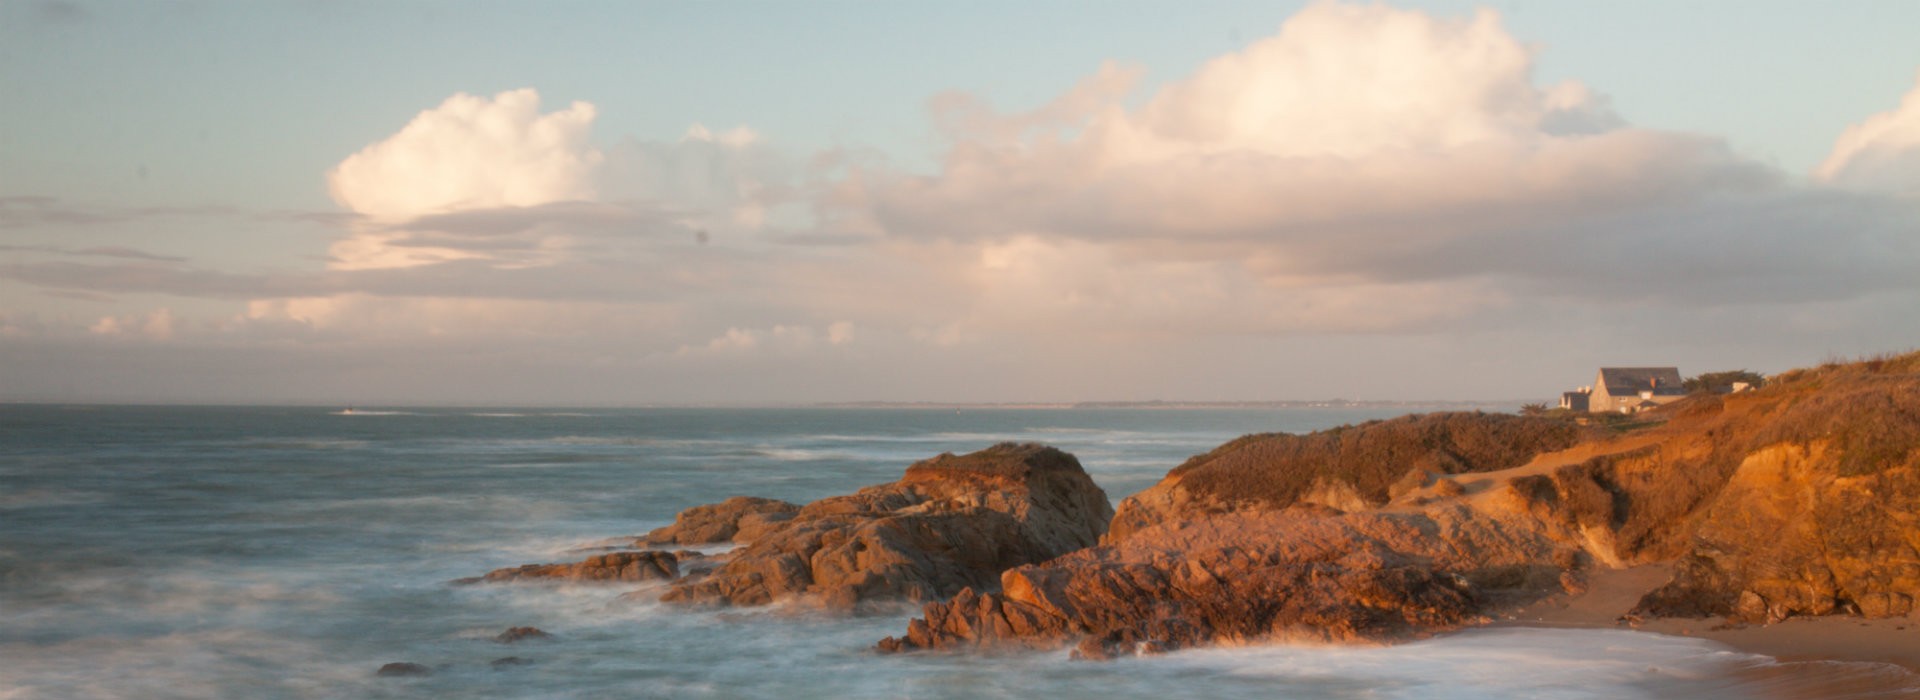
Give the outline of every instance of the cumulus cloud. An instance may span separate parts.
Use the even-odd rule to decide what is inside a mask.
[[[1603,97],[1581,83],[1535,84],[1533,49],[1509,34],[1491,9],[1453,20],[1385,6],[1320,2],[1289,19],[1276,34],[1219,58],[1133,102],[1139,71],[1109,64],[1067,93],[1030,113],[1000,114],[966,94],[941,95],[932,106],[952,146],[935,174],[863,171],[835,191],[837,206],[865,207],[872,225],[894,240],[970,248],[981,295],[971,309],[970,324],[1010,323],[1037,328],[1086,325],[1156,332],[1323,332],[1417,330],[1503,312],[1517,296],[1690,304],[1828,301],[1910,284],[1899,271],[1920,261],[1912,243],[1915,215],[1909,205],[1798,191],[1783,174],[1733,152],[1718,138],[1631,127],[1611,111]]]
[[[1840,135],[1827,159],[1815,171],[1816,178],[1835,184],[1908,194],[1920,194],[1920,75],[1916,75],[1916,85],[1903,98],[1895,109],[1871,116],[1862,122],[1851,126]]]
[[[1218,396],[1253,390],[1215,368],[1282,370],[1308,355],[1333,367],[1360,352],[1381,392],[1418,377],[1416,368],[1382,370],[1402,344],[1464,362],[1500,354],[1509,338],[1541,358],[1560,348],[1679,347],[1710,325],[1725,347],[1785,348],[1795,332],[1797,356],[1833,351],[1828,337],[1885,338],[1912,316],[1920,254],[1920,198],[1888,193],[1912,190],[1920,91],[1843,134],[1813,185],[1731,151],[1719,138],[1634,127],[1583,83],[1539,84],[1533,48],[1508,33],[1492,10],[1453,19],[1386,7],[1320,2],[1260,39],[1160,86],[1143,84],[1143,69],[1110,63],[1038,108],[1004,112],[965,92],[936,95],[930,107],[944,150],[931,170],[917,173],[860,150],[787,155],[753,128],[692,126],[673,138],[594,144],[592,104],[544,111],[534,90],[450,97],[334,167],[327,185],[345,212],[325,219],[339,235],[326,270],[223,270],[134,247],[43,240],[1,248],[0,278],[66,295],[159,294],[226,302],[226,318],[78,312],[62,317],[0,316],[0,336],[89,336],[338,349],[417,387],[436,371],[497,378],[505,367],[540,366],[601,394],[678,386],[680,399],[808,397],[823,391],[928,399],[927,386],[985,399],[1010,386],[1066,397],[1119,396],[1149,380],[1181,397],[1180,381],[1213,381]],[[111,211],[40,198],[0,198],[0,228],[91,227],[189,211]]]
[[[592,174],[603,156],[587,142],[596,113],[592,104],[575,102],[563,111],[541,114],[539,94],[530,88],[499,93],[490,99],[461,93],[416,116],[395,135],[365,148],[342,161],[327,175],[332,198],[351,210],[374,217],[394,219],[466,209],[532,205],[593,198]]]
[[[348,157],[327,174],[329,189],[335,201],[356,213],[385,224],[467,210],[538,206],[558,202],[594,199],[594,173],[604,157],[588,140],[596,112],[592,104],[577,101],[562,111],[541,113],[539,94],[530,88],[499,93],[491,98],[459,93],[434,108],[421,112],[395,134]],[[393,245],[395,236],[388,227],[371,224],[332,247],[335,266],[343,269],[401,267],[486,256],[457,248]]]

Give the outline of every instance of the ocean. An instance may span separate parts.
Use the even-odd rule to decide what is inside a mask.
[[[914,610],[848,619],[797,607],[716,611],[617,601],[630,587],[540,584],[452,586],[450,580],[517,564],[578,560],[611,540],[643,533],[690,506],[747,494],[802,502],[896,479],[909,463],[946,451],[966,452],[1004,441],[1043,441],[1074,453],[1114,501],[1150,485],[1185,459],[1246,432],[1302,432],[1400,413],[1384,409],[1155,410],[713,409],[361,409],[350,415],[314,407],[152,407],[0,405],[0,700],[55,698],[1055,698],[1520,698],[1773,697],[1809,683],[1808,674],[1862,672],[1856,665],[1805,666],[1782,675],[1774,661],[1698,640],[1615,630],[1487,629],[1391,647],[1264,646],[1201,650],[1107,662],[1074,662],[1064,653],[877,655],[871,644],[903,630]],[[491,638],[516,625],[539,627],[553,638],[507,645]],[[409,661],[435,669],[425,678],[376,677],[376,668]]]

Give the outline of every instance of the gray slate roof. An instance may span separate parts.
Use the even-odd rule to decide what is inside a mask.
[[[1684,395],[1683,381],[1676,367],[1602,367],[1600,371],[1600,383],[1605,385],[1608,394],[1614,396],[1632,395],[1651,388],[1656,396],[1671,396]]]

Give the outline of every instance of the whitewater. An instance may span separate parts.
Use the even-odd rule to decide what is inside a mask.
[[[909,463],[944,452],[970,452],[1001,441],[1040,441],[1073,452],[1114,501],[1149,486],[1186,458],[1251,432],[1303,432],[1402,413],[1399,409],[1283,409],[1237,410],[628,409],[0,406],[0,700],[55,698],[1102,698],[1748,698],[1820,695],[1882,671],[1869,664],[1786,664],[1694,639],[1615,630],[1488,628],[1392,647],[1262,646],[1197,650],[1110,662],[1078,662],[1060,653],[879,655],[872,642],[902,630],[916,611],[839,618],[800,606],[755,610],[696,610],[617,600],[632,587],[556,584],[452,586],[449,581],[509,565],[572,560],[665,523],[680,509],[743,494],[804,502],[896,479]],[[376,668],[409,661],[435,669],[426,678],[377,678]],[[538,626],[553,638],[503,645],[492,638],[513,626]]]

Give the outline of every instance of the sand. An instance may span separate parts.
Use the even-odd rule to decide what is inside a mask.
[[[1773,625],[1730,624],[1720,619],[1667,618],[1628,622],[1620,619],[1644,593],[1665,583],[1671,576],[1671,566],[1660,564],[1620,569],[1599,569],[1590,576],[1586,593],[1557,597],[1515,610],[1494,624],[1498,626],[1538,626],[1562,628],[1611,628],[1707,639],[1733,650],[1772,657],[1780,663],[1745,668],[1736,680],[1743,687],[1769,688],[1766,695],[1787,698],[1874,697],[1920,697],[1920,619],[1902,618],[1871,620],[1846,616],[1789,619]]]

